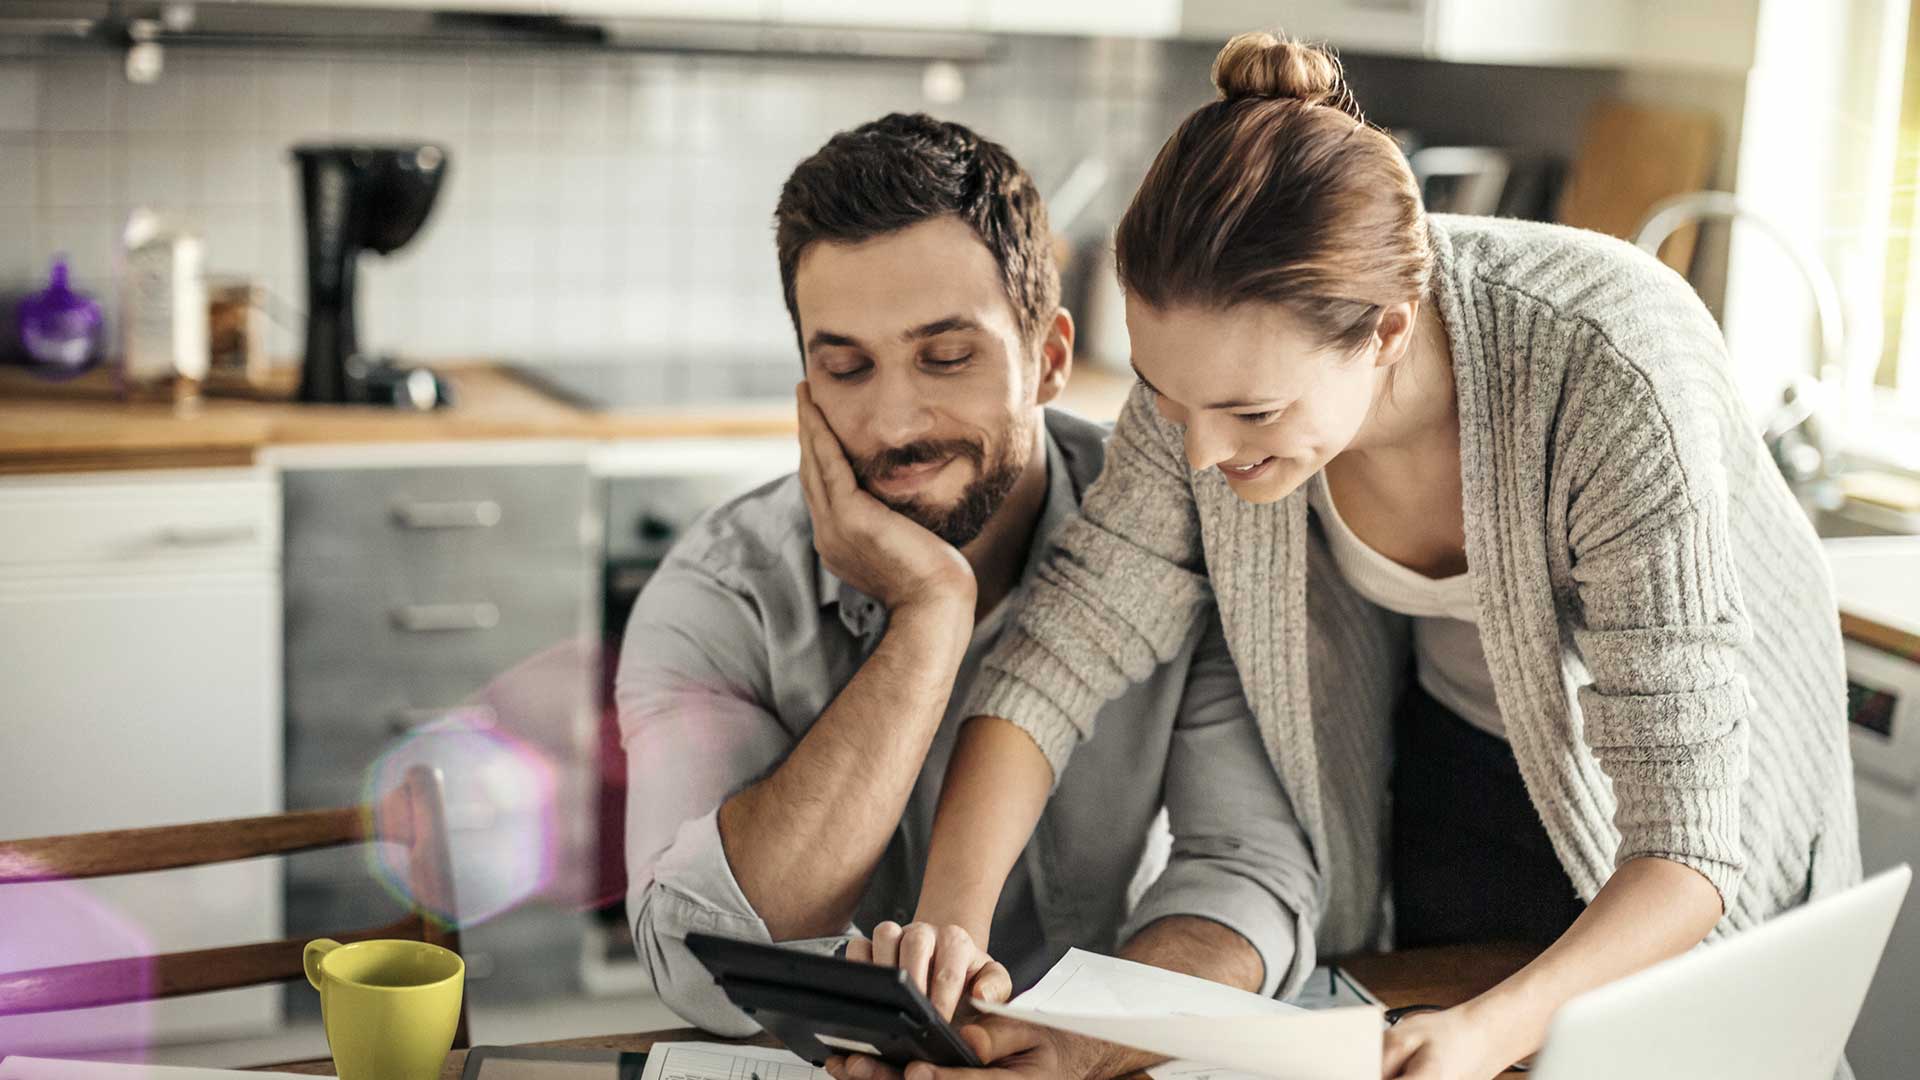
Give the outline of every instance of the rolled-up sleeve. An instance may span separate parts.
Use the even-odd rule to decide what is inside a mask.
[[[746,940],[770,942],[770,932],[738,885],[719,837],[716,812],[723,801],[763,776],[789,753],[794,739],[761,703],[769,697],[761,630],[751,602],[690,559],[670,558],[644,589],[629,622],[616,679],[616,699],[628,773],[625,850],[629,877],[628,906],[637,952],[662,1000],[688,1023],[728,1037],[757,1033],[759,1025],[729,1003],[684,942],[688,932],[703,931]],[[844,938],[782,942],[783,947],[832,952]]]
[[[1277,774],[1270,763],[1214,612],[1208,610],[1169,749],[1165,795],[1173,846],[1166,869],[1144,895],[1120,931],[1125,942],[1158,919],[1174,916],[1199,916],[1234,930],[1252,944],[1264,963],[1263,995],[1294,993],[1315,967],[1314,930],[1318,920],[1318,877],[1305,837]]]
[[[1751,637],[1728,535],[1725,479],[1710,414],[1670,389],[1666,397],[1652,397],[1659,409],[1597,410],[1570,445],[1579,481],[1569,512],[1570,549],[1580,611],[1573,635],[1592,679],[1577,691],[1586,742],[1613,783],[1619,839],[1615,866],[1641,856],[1656,856],[1687,865],[1707,877],[1730,908],[1745,869],[1740,797],[1748,771],[1749,726],[1755,706],[1742,670],[1741,651]],[[1610,352],[1590,364],[1588,378],[1616,395],[1652,396]]]
[[[1097,709],[1183,649],[1198,613],[1211,602],[1189,472],[1181,450],[1181,430],[1159,416],[1151,392],[1139,386],[1130,398],[1110,440],[1101,476],[1086,491],[1078,516],[1062,527],[1012,626],[989,656],[967,699],[967,714],[1005,718],[1031,736],[1048,761],[1057,780],[1078,743],[1091,735]]]

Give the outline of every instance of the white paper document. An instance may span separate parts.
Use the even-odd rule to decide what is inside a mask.
[[[708,1043],[657,1043],[650,1049],[642,1080],[831,1080],[827,1073],[787,1050]]]
[[[1280,1080],[1377,1080],[1380,1071],[1382,1019],[1376,1007],[1344,1008],[1314,1012],[1198,978],[1075,949],[1070,951],[1032,990],[1006,1006],[975,1002],[983,1011],[1175,1058],[1151,1073],[1162,1080],[1232,1080],[1235,1073]]]
[[[256,1078],[260,1080],[312,1080],[299,1074],[280,1072],[263,1072],[28,1057],[12,1054],[0,1062],[0,1080],[233,1080],[237,1078]]]

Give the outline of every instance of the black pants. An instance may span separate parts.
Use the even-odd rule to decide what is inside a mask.
[[[1392,819],[1392,870],[1396,947],[1503,941],[1544,945],[1560,937],[1584,908],[1529,799],[1511,748],[1505,741],[1479,729],[1432,698],[1413,678],[1397,717]]]

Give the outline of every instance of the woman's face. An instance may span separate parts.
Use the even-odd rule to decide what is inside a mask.
[[[1380,380],[1406,343],[1378,335],[1353,354],[1327,349],[1281,306],[1271,303],[1243,303],[1224,310],[1189,306],[1157,308],[1128,295],[1125,309],[1136,373],[1154,393],[1162,416],[1185,428],[1185,453],[1192,470],[1218,468],[1237,496],[1254,504],[1284,498],[1354,441],[1369,416]],[[1392,336],[1396,309],[1388,309],[1382,328]],[[1410,324],[1411,312],[1397,313]]]

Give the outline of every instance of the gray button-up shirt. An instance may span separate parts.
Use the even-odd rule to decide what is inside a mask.
[[[714,510],[689,530],[644,589],[629,622],[617,677],[618,710],[629,770],[626,847],[636,948],[663,1000],[689,1023],[729,1036],[752,1034],[759,1026],[729,1003],[683,942],[697,930],[764,942],[771,936],[732,874],[716,828],[719,804],[779,766],[876,647],[886,629],[885,609],[826,570],[812,547],[811,522],[797,478],[789,476]],[[1095,735],[1076,751],[1003,893],[992,927],[992,950],[1024,989],[1071,946],[1111,952],[1140,929],[1165,915],[1198,915],[1234,929],[1254,945],[1266,965],[1264,993],[1294,990],[1313,966],[1312,936],[1323,887],[1291,808],[1268,761],[1218,622],[1201,619],[1180,654],[1101,709]],[[1052,533],[1076,512],[1081,494],[1101,471],[1105,429],[1067,414],[1047,412],[1048,492],[1020,588],[977,626],[944,717],[895,834],[844,934],[785,945],[827,952],[884,919],[906,922],[915,909],[938,797],[971,682],[1048,550]],[[1171,829],[1170,853],[1149,841]]]

